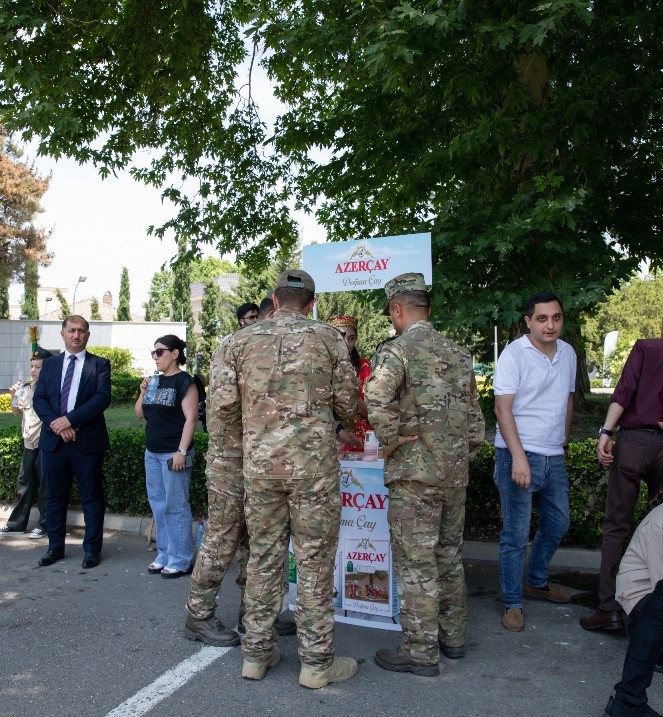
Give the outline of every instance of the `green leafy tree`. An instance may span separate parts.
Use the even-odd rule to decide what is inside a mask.
[[[163,196],[175,206],[175,216],[162,226],[148,228],[158,238],[171,229],[195,243],[204,241],[216,246],[220,255],[236,251],[239,258],[266,265],[273,250],[296,243],[298,234],[287,207],[291,195],[283,160],[267,147],[268,129],[259,118],[250,83],[239,78],[237,70],[247,53],[243,28],[235,16],[236,3],[136,0],[111,4],[103,0],[69,1],[53,4],[16,0],[0,10],[0,69],[0,108],[11,108],[0,115],[11,127],[40,142],[39,152],[94,162],[103,177],[129,165],[134,178],[163,189]],[[143,161],[147,149],[151,160]]]
[[[0,283],[8,286],[12,281],[20,277],[28,279],[28,309],[31,314],[34,307],[29,291],[36,290],[38,283],[37,271],[38,265],[47,266],[52,258],[46,246],[50,233],[44,229],[36,227],[34,223],[38,214],[42,212],[41,199],[47,190],[49,180],[40,176],[34,167],[22,161],[23,150],[6,135],[4,127],[0,124]]]
[[[146,321],[159,321],[170,318],[171,314],[171,304],[173,273],[168,269],[164,269],[154,274],[152,278],[147,302],[143,304]]]
[[[195,354],[194,324],[191,304],[190,285],[191,254],[188,248],[186,239],[181,237],[178,243],[178,254],[172,270],[173,276],[171,294],[171,314],[174,321],[182,321],[187,323],[187,342],[189,355]]]
[[[162,2],[36,4],[28,0],[16,0],[0,16],[1,115],[11,127],[42,138],[40,151],[94,161],[104,174],[129,165],[137,152],[148,147],[155,154],[148,166],[131,168],[136,178],[161,187],[178,215],[153,232],[161,237],[169,227],[190,238],[192,250],[207,241],[222,255],[236,249],[238,260],[260,270],[276,250],[293,248],[296,238],[287,202],[314,211],[333,239],[431,230],[434,261],[433,320],[441,328],[470,330],[485,336],[496,323],[512,336],[519,332],[524,299],[534,291],[553,289],[559,294],[572,321],[595,305],[646,257],[660,265],[663,251],[658,234],[663,212],[660,150],[663,77],[660,71],[659,29],[663,24],[663,4],[652,0],[563,0],[538,4],[493,0],[390,3],[383,0],[237,3]],[[270,131],[260,119],[252,96],[251,75],[243,87],[235,70],[245,57],[245,23],[285,108]]]
[[[7,283],[0,282],[0,319],[9,319],[9,291]]]
[[[37,291],[39,282],[38,275],[38,264],[34,261],[27,261],[25,265],[24,276],[24,291],[23,300],[21,306],[21,313],[30,319],[35,320],[39,320],[38,295]]]
[[[93,296],[91,302],[91,314],[90,316],[91,320],[101,320],[100,310],[99,303],[97,297]]]
[[[199,319],[202,334],[196,345],[197,353],[201,356],[198,365],[198,373],[207,374],[211,357],[219,342],[221,327],[221,292],[217,283],[211,279],[207,279],[201,305],[201,313]]]
[[[663,273],[660,272],[643,277],[635,275],[629,278],[603,302],[596,307],[595,311],[584,319],[583,333],[587,346],[587,356],[591,364],[601,369],[603,361],[603,345],[606,334],[617,329],[619,342],[623,338],[631,342],[639,338],[659,338],[662,334],[663,312]]]
[[[123,267],[121,275],[121,279],[119,297],[119,303],[116,318],[117,321],[131,321],[130,304],[130,294],[129,275],[127,267]]]
[[[71,315],[71,308],[68,303],[64,295],[60,289],[56,287],[55,292],[55,296],[59,303],[60,311],[60,319],[64,320],[67,316]]]
[[[239,269],[233,263],[228,260],[210,256],[193,260],[190,274],[192,282],[202,282],[224,274],[236,273]]]

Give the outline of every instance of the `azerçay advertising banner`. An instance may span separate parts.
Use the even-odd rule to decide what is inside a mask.
[[[313,277],[316,287],[316,293],[381,289],[387,281],[395,276],[408,272],[419,272],[423,274],[427,284],[432,285],[431,233],[421,233],[323,244],[309,245],[303,247],[303,269]]]

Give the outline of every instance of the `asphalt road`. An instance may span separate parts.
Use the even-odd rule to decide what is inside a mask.
[[[500,625],[501,603],[495,562],[466,562],[470,611],[466,658],[459,660],[442,659],[443,672],[437,679],[383,672],[372,660],[376,648],[398,646],[399,633],[338,624],[335,641],[336,653],[352,655],[362,662],[356,679],[313,692],[297,685],[299,667],[295,637],[281,638],[282,662],[260,682],[241,680],[241,648],[208,648],[183,638],[182,630],[189,578],[167,581],[145,571],[154,554],[147,551],[144,537],[108,531],[99,568],[82,570],[81,531],[73,530],[68,540],[66,560],[44,569],[36,566],[47,545],[21,536],[0,538],[0,715],[11,717],[114,717],[214,715],[296,717],[376,717],[380,715],[455,717],[600,717],[621,669],[627,640],[622,633],[591,634],[578,627],[578,618],[595,604],[596,575],[567,570],[557,576],[575,592],[574,603],[560,606],[534,600],[525,604],[526,632],[511,634]],[[227,625],[235,626],[239,596],[232,572],[223,587],[218,614]],[[663,676],[655,674],[649,697],[653,708],[663,709]]]

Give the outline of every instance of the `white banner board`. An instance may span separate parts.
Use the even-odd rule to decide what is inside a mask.
[[[426,233],[385,237],[304,246],[302,250],[303,262],[302,268],[312,276],[315,282],[316,292],[333,292],[381,289],[388,280],[398,275],[409,272],[421,272],[428,286],[432,285],[431,233]]]
[[[341,461],[339,480],[342,503],[341,522],[334,571],[334,586],[332,602],[336,621],[387,630],[400,630],[397,588],[391,555],[389,529],[387,518],[388,504],[388,490],[384,485],[383,460],[373,462],[359,461]],[[291,545],[289,559],[289,590],[288,603],[293,610],[296,601],[297,579],[296,563]]]

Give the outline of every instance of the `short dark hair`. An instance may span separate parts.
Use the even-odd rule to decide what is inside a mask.
[[[261,320],[267,317],[269,313],[274,310],[274,304],[273,300],[271,296],[264,298],[261,302],[258,315],[258,320]]]
[[[259,312],[259,307],[256,303],[247,302],[238,307],[236,311],[236,316],[238,321],[244,318],[246,314],[250,311],[254,311]]]
[[[314,300],[315,296],[314,292],[306,289],[293,288],[289,287],[282,287],[274,290],[274,294],[278,300],[279,304],[285,307],[292,308],[298,310],[302,310],[310,303]]]
[[[78,324],[82,324],[85,326],[85,330],[89,333],[89,324],[87,320],[83,317],[79,315],[69,315],[63,320],[62,325],[62,331],[66,328],[67,323],[70,322]]]
[[[399,294],[393,297],[391,301],[405,306],[409,310],[420,308],[423,309],[429,309],[431,305],[429,291],[420,291],[410,291]]]
[[[175,335],[169,334],[156,339],[155,343],[161,343],[167,348],[171,350],[177,349],[179,353],[176,359],[178,365],[182,365],[186,363],[185,349],[187,345],[186,342]]]
[[[540,292],[531,296],[528,300],[525,307],[525,315],[530,318],[533,316],[536,304],[543,303],[548,303],[556,301],[559,305],[562,312],[563,312],[563,306],[561,301],[558,296],[551,292]]]

